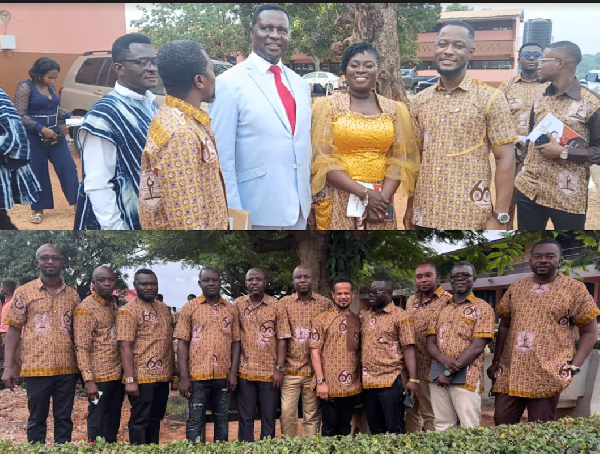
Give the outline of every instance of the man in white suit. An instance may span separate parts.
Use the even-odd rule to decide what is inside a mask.
[[[311,114],[311,99],[309,86],[302,78],[282,64],[281,57],[286,51],[289,43],[290,20],[287,11],[278,4],[266,4],[259,7],[253,15],[251,36],[254,50],[247,59],[217,78],[215,102],[211,104],[210,113],[226,187],[228,207],[249,211],[254,229],[305,230],[311,207],[310,178],[311,145],[310,136]]]

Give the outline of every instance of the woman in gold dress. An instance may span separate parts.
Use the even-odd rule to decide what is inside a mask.
[[[339,93],[319,99],[314,103],[312,115],[312,176],[311,185],[317,230],[343,230],[368,229],[389,230],[397,228],[396,214],[392,210],[393,197],[402,182],[402,191],[410,196],[413,192],[420,161],[420,156],[414,137],[410,115],[405,105],[376,94],[374,90],[378,75],[379,55],[373,46],[366,42],[349,46],[343,53],[341,67],[347,81],[348,93]],[[347,217],[348,204],[352,194],[357,197],[351,200],[354,207],[367,206],[362,217]]]

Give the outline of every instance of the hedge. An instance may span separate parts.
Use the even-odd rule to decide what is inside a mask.
[[[134,446],[121,443],[109,444],[100,441],[91,445],[85,442],[51,446],[20,444],[13,444],[7,441],[0,441],[0,452],[4,454],[29,453],[96,453],[101,454],[126,453],[164,453],[183,454],[192,453],[215,454],[329,454],[337,453],[352,454],[401,453],[471,453],[498,454],[521,453],[525,454],[538,453],[591,453],[600,451],[600,414],[592,417],[575,419],[565,418],[557,422],[541,424],[524,424],[491,428],[463,429],[440,432],[424,432],[417,435],[383,435],[371,436],[362,434],[352,437],[323,438],[318,436],[307,439],[292,439],[288,438],[263,440],[253,444],[237,442],[200,444],[195,445],[188,442],[174,442],[162,445]]]

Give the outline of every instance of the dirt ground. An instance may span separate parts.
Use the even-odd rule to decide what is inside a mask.
[[[26,394],[25,390],[17,387],[14,392],[7,389],[0,391],[0,439],[6,439],[18,443],[23,443],[27,442],[26,431],[28,414]],[[168,412],[162,423],[160,441],[162,443],[185,439],[185,423],[187,416],[178,409],[177,412]],[[87,440],[87,398],[79,391],[75,399],[73,414],[74,427],[72,437],[73,441]],[[126,397],[125,399],[122,412],[121,424],[118,435],[118,441],[128,442],[129,438],[127,428],[130,412],[130,406]],[[493,411],[483,411],[481,426],[493,427]],[[47,443],[53,443],[53,418],[51,409],[48,424]],[[237,436],[238,422],[229,422],[229,440],[235,440]],[[213,441],[213,424],[209,423],[207,427],[207,441]],[[171,391],[170,400],[173,402],[181,400],[177,391]],[[257,440],[260,435],[260,421],[255,421],[255,436]],[[278,439],[281,435],[280,423],[276,424],[276,436]],[[299,436],[303,433],[300,419],[299,424]],[[523,423],[527,419],[523,418]]]
[[[56,209],[44,211],[44,220],[42,224],[34,224],[30,223],[31,210],[30,206],[16,205],[9,213],[13,223],[21,230],[73,230],[75,209],[69,205],[61,190],[59,180],[50,164],[50,172]],[[589,200],[586,230],[600,230],[600,166],[594,164],[591,168],[591,176],[589,188]],[[398,230],[405,230],[402,221],[406,207],[406,198],[397,196],[394,201],[394,208],[398,221]],[[74,149],[71,142],[71,153],[75,161],[78,170],[79,178],[81,178],[81,164],[79,154]],[[548,222],[547,229],[552,229],[552,223]],[[492,187],[492,200],[495,200],[495,194]],[[515,220],[515,229],[518,227]]]

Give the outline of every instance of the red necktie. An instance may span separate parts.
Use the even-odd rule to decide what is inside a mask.
[[[291,127],[293,135],[295,133],[296,115],[296,104],[294,99],[292,95],[285,85],[283,84],[281,76],[282,71],[280,67],[275,65],[270,66],[270,71],[274,73],[276,87],[280,98],[286,111]]]

